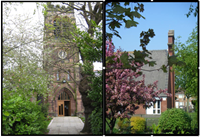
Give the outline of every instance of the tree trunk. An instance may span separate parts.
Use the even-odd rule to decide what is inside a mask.
[[[81,72],[82,77],[83,76],[80,82],[79,89],[79,91],[82,97],[82,101],[84,108],[85,119],[85,123],[83,128],[81,132],[91,133],[91,127],[90,123],[88,119],[90,114],[91,114],[94,109],[94,107],[92,105],[92,100],[87,97],[88,93],[87,94],[87,90],[90,90],[91,89],[89,85],[89,83],[87,79],[88,75],[82,74]]]
[[[115,126],[116,118],[113,118],[110,123],[111,125],[110,130],[110,134],[114,133],[113,132],[113,130]]]
[[[188,109],[189,105],[189,97],[187,95],[187,112],[189,112],[189,107]]]

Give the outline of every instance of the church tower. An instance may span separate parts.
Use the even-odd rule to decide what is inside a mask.
[[[52,81],[50,85],[52,92],[48,93],[49,115],[58,116],[70,116],[82,114],[84,110],[81,98],[81,94],[79,93],[79,89],[78,87],[80,79],[80,67],[78,66],[79,60],[79,52],[77,47],[73,41],[72,35],[73,34],[69,33],[74,31],[73,23],[75,23],[74,10],[71,8],[63,6],[61,7],[58,5],[53,5],[48,1],[47,7],[44,24],[45,24],[44,45],[44,68],[48,73],[52,75]]]

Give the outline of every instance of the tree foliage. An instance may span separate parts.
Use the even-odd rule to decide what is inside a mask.
[[[177,59],[185,62],[186,64],[187,65],[183,67],[177,66],[175,67],[176,79],[175,81],[177,86],[176,88],[178,89],[179,87],[186,91],[186,93],[188,93],[194,96],[197,96],[198,94],[197,90],[198,68],[197,70],[198,66],[197,51],[198,48],[197,43],[198,43],[197,26],[193,31],[190,36],[186,42],[186,44],[180,43],[182,42],[177,42],[175,46],[175,50],[177,57]]]
[[[145,64],[139,62],[133,61],[129,63],[130,65],[135,67],[137,71],[134,71],[130,69],[122,69],[123,63],[121,60],[121,56],[123,55],[118,49],[116,53],[114,53],[114,45],[109,41],[107,41],[106,48],[106,57],[109,57],[114,56],[113,61],[116,62],[111,64],[109,63],[105,64],[109,68],[115,67],[112,69],[106,69],[106,108],[107,114],[106,112],[106,117],[110,119],[110,122],[106,121],[110,128],[111,132],[111,134],[115,124],[116,118],[120,117],[121,118],[129,117],[128,113],[134,114],[135,110],[139,108],[138,104],[144,104],[143,107],[149,107],[152,105],[151,102],[156,102],[155,97],[162,98],[158,95],[161,93],[166,93],[169,97],[170,95],[171,94],[167,93],[167,89],[163,90],[157,88],[157,82],[159,81],[156,81],[152,84],[146,85],[144,84],[144,80],[145,76],[143,74],[143,79],[141,80],[136,79],[141,76],[141,67]]]
[[[142,4],[137,3],[138,6],[136,6],[134,7],[134,11],[131,11],[131,8],[125,8],[127,7],[125,6],[130,4],[130,2],[123,2],[124,6],[122,6],[122,3],[118,2],[112,2],[105,5],[107,6],[106,13],[106,25],[108,25],[108,28],[113,32],[111,33],[106,32],[106,36],[110,38],[114,35],[115,35],[120,38],[121,38],[118,31],[117,32],[116,28],[120,28],[122,26],[122,22],[126,23],[125,24],[125,28],[137,27],[138,22],[134,21],[135,18],[141,18],[145,19],[145,17],[143,17],[139,12],[144,12],[144,5]],[[124,18],[126,17],[130,18],[128,19]],[[139,11],[138,13],[138,9]]]
[[[92,77],[90,77],[92,82],[91,83],[91,90],[88,91],[88,95],[87,97],[91,99],[93,101],[91,105],[95,107],[91,114],[89,118],[90,120],[91,126],[91,130],[93,134],[97,134],[102,135],[103,133],[103,110],[102,103],[103,95],[102,88],[103,84],[102,73],[101,71],[97,71]]]
[[[42,69],[42,60],[43,62],[41,43],[42,45],[42,39],[41,35],[42,33],[40,24],[35,25],[31,25],[32,18],[28,15],[23,14],[21,15],[15,13],[13,18],[13,7],[17,9],[18,3],[10,3],[10,5],[7,3],[3,3],[3,12],[6,12],[3,15],[3,73],[3,85],[4,89],[11,91],[16,90],[18,94],[27,99],[29,99],[36,93],[44,95],[44,98],[49,91],[48,84],[52,78]],[[6,96],[11,96],[5,92]]]
[[[186,42],[186,44],[181,43],[179,40],[180,37],[178,37],[178,39],[175,45],[175,52],[178,60],[183,61],[184,61],[186,65],[184,66],[175,66],[175,80],[176,90],[179,91],[184,91],[184,92],[188,99],[191,97],[193,97],[197,98],[198,96],[198,36],[197,25],[195,28]],[[187,104],[188,106],[188,103]]]
[[[188,17],[187,18],[191,15],[192,12],[194,16],[194,17],[198,16],[198,2],[196,8],[193,8],[193,5],[191,3],[189,10],[187,14],[184,14]]]

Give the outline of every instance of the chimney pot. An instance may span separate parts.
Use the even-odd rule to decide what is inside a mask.
[[[174,30],[169,30],[168,35],[168,47],[171,47],[174,43]]]
[[[169,30],[168,35],[169,36],[174,36],[174,30]]]

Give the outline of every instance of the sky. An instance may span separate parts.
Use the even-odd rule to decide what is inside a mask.
[[[148,31],[149,28],[154,30],[155,36],[152,38],[150,38],[150,42],[147,46],[147,50],[164,50],[168,49],[168,31],[170,30],[174,30],[174,33],[175,39],[179,36],[181,36],[180,42],[185,43],[186,41],[197,24],[198,18],[196,17],[192,14],[187,18],[186,14],[190,11],[189,10],[190,4],[193,4],[195,8],[196,7],[198,3],[186,2],[143,2],[144,7],[144,11],[140,14],[146,18],[144,19],[142,18],[138,19],[134,19],[139,23],[137,27],[127,28],[126,29],[124,24],[118,29],[117,30],[122,38],[123,39],[117,38],[119,37],[114,36],[112,40],[115,46],[115,52],[119,47],[120,46],[124,51],[128,51],[141,50],[143,49],[139,46],[140,44],[140,33],[143,31]],[[135,3],[131,3],[131,9],[134,10]],[[109,31],[106,25],[106,31],[109,32]]]

